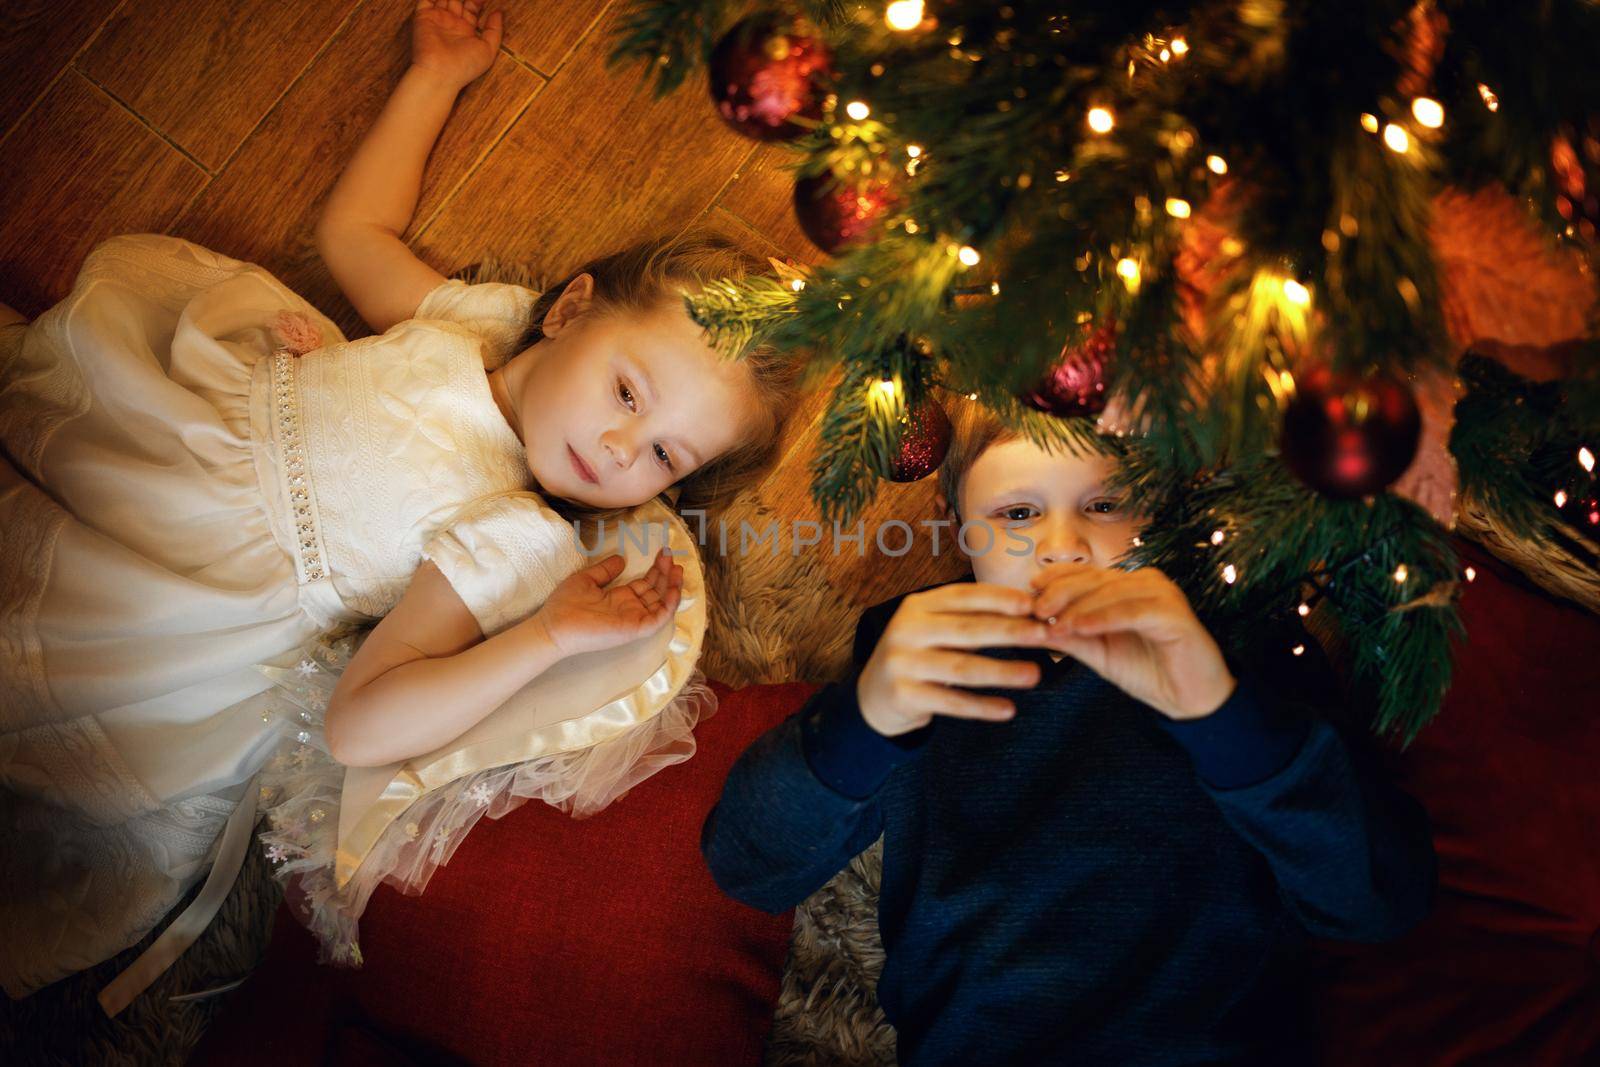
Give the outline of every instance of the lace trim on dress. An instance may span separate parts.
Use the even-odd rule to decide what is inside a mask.
[[[325,577],[324,561],[326,557],[301,431],[299,405],[296,394],[295,359],[287,350],[281,349],[273,354],[273,399],[275,430],[286,494],[293,512],[297,551],[295,555],[300,582],[318,582]]]

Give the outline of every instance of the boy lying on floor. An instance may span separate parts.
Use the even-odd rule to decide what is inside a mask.
[[[1311,639],[1299,632],[1245,666],[1225,658],[1178,588],[1157,569],[1115,570],[1139,524],[1104,487],[1115,461],[1046,450],[1014,437],[973,406],[960,412],[940,487],[966,531],[975,579],[917,592],[867,610],[857,628],[854,675],[819,691],[797,715],[759,739],[738,761],[703,829],[702,850],[717,881],[733,898],[775,913],[796,905],[884,834],[880,924],[886,959],[877,993],[906,1065],[1001,1063],[1213,1064],[1302,1062],[1309,1050],[1296,958],[1309,936],[1374,942],[1399,936],[1428,912],[1436,867],[1425,811],[1371,768],[1323,716],[1338,691]]]

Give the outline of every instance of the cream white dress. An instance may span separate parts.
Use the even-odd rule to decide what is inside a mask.
[[[274,662],[334,628],[377,620],[397,602],[424,556],[461,546],[451,521],[497,494],[516,494],[497,527],[470,534],[498,552],[496,567],[467,570],[546,591],[583,564],[570,529],[529,492],[524,450],[490,394],[485,371],[512,356],[537,294],[513,285],[447,282],[426,297],[413,319],[356,342],[265,270],[171,237],[131,234],[96,246],[67,297],[28,325],[0,329],[0,928],[0,984],[15,998],[105,959],[142,938],[206,872],[248,782],[282,740],[283,720],[264,711],[273,682],[255,665]],[[479,617],[504,588],[457,588]]]

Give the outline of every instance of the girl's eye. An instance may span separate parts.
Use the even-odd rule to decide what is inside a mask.
[[[624,380],[619,379],[618,383],[619,391],[619,396],[624,404],[631,410],[637,410],[635,398],[631,390]]]
[[[1038,513],[1031,505],[1015,505],[1002,509],[1001,516],[1010,521],[1025,521],[1033,517]]]
[[[658,443],[653,446],[655,454],[659,462],[669,470],[673,469],[673,464],[670,456],[666,449]]]
[[[1094,514],[1109,515],[1118,513],[1121,509],[1121,502],[1114,498],[1100,498],[1090,502],[1087,506],[1087,510]]]

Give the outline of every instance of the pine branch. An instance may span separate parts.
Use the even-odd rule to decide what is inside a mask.
[[[732,0],[634,0],[627,14],[619,20],[613,49],[608,58],[609,65],[614,67],[633,62],[643,63],[646,81],[653,80],[654,95],[661,97],[671,93],[708,58],[720,31],[728,20],[733,9]]]

